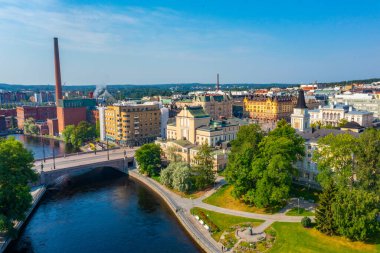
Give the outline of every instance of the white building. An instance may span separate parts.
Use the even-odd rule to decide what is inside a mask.
[[[364,127],[368,127],[372,126],[373,118],[373,112],[365,111],[360,111],[356,110],[351,106],[343,104],[332,104],[324,107],[321,106],[317,109],[309,111],[311,124],[316,123],[320,123],[326,125],[338,126],[342,119],[346,119],[349,122],[356,122]]]
[[[380,99],[376,99],[376,98],[373,94],[361,93],[353,93],[355,94],[348,93],[344,93],[346,94],[336,95],[328,98],[331,103],[341,103],[350,105],[359,110],[365,111],[372,112],[374,118],[379,118],[380,116]]]
[[[106,107],[101,106],[97,107],[97,108],[99,112],[99,118],[100,134],[100,139],[101,141],[105,141],[106,140],[105,117],[105,113]]]

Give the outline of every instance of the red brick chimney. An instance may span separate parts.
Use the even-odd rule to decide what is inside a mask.
[[[56,104],[58,107],[58,103],[59,99],[62,99],[62,90],[61,79],[60,64],[59,53],[58,42],[58,38],[54,38],[54,55],[55,71],[56,91],[55,89],[56,100]]]

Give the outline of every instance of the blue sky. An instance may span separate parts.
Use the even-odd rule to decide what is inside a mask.
[[[0,0],[0,82],[30,84],[41,84],[54,83],[53,48],[53,37],[59,37],[61,60],[62,81],[68,84],[109,84],[184,83],[195,82],[210,83],[215,82],[216,73],[220,73],[221,83],[267,83],[271,82],[292,83],[307,83],[315,81],[332,81],[380,77],[380,1],[320,0],[265,1],[243,0],[228,1],[220,0],[132,0],[128,1],[22,0]]]

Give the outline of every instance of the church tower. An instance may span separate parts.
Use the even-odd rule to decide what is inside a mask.
[[[302,132],[305,132],[310,130],[310,114],[308,113],[308,109],[306,105],[304,94],[304,90],[300,89],[296,105],[291,116],[291,126],[295,129]]]

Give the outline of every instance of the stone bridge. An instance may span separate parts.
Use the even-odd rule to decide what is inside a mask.
[[[42,159],[35,161],[33,169],[40,174],[40,179],[38,183],[47,185],[64,180],[65,177],[83,174],[97,168],[104,167],[108,167],[127,173],[129,167],[134,167],[134,157],[135,149],[113,149],[115,150],[80,153],[57,157],[54,158],[50,157],[44,160]]]

